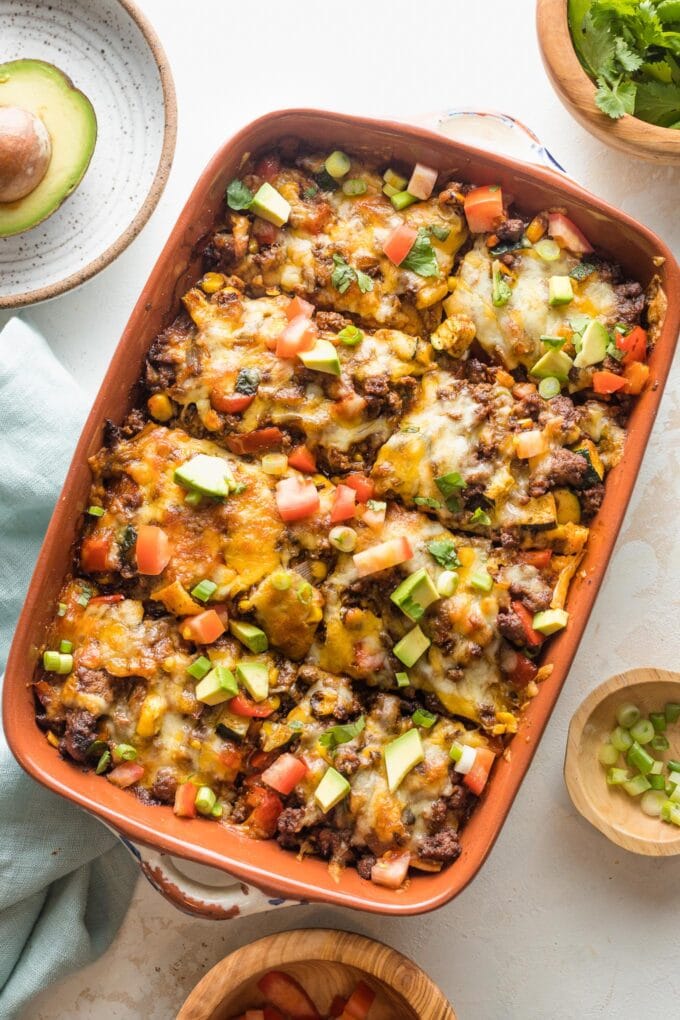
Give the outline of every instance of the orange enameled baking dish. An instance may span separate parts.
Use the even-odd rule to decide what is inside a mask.
[[[672,359],[680,322],[680,271],[669,249],[650,231],[555,172],[484,152],[416,127],[311,110],[295,110],[269,114],[245,127],[220,149],[198,181],[134,309],[85,426],[45,539],[7,664],[4,691],[4,723],[8,742],[21,765],[37,780],[97,815],[128,839],[158,851],[215,867],[280,898],[316,900],[388,914],[411,914],[436,908],[454,897],[473,878],[492,847],[528,767],[565,679],[601,583],[638,471]],[[631,413],[624,460],[610,474],[603,506],[593,526],[582,575],[575,579],[569,599],[570,627],[548,647],[554,670],[526,711],[507,760],[499,760],[486,793],[462,835],[462,855],[453,865],[439,873],[416,875],[406,889],[397,893],[364,881],[350,868],[337,883],[321,859],[300,860],[273,841],[249,841],[218,825],[177,818],[170,807],[152,807],[60,758],[35,724],[31,682],[37,654],[63,578],[69,569],[79,516],[85,506],[90,482],[87,460],[101,445],[104,420],[120,422],[131,408],[148,347],[155,335],[177,315],[180,296],[200,276],[201,248],[222,210],[226,185],[234,177],[245,154],[276,145],[280,138],[295,135],[309,147],[345,149],[408,164],[420,161],[473,183],[499,183],[526,212],[562,205],[595,245],[620,261],[629,275],[645,285],[658,273],[669,300],[662,334],[650,359],[651,382]]]

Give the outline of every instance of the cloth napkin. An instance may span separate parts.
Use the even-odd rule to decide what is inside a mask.
[[[58,978],[96,959],[108,948],[128,908],[138,870],[127,851],[99,821],[32,781],[15,762],[0,730],[0,1018],[17,1018],[30,998]],[[12,319],[0,333],[0,675],[4,669],[11,639],[40,544],[87,409],[86,400],[75,382],[53,355],[43,338],[20,319]]]

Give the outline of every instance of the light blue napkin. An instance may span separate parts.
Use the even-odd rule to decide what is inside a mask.
[[[100,822],[33,782],[15,762],[0,731],[0,1017],[7,1020],[18,1016],[30,998],[56,979],[94,960],[108,948],[128,908],[138,870],[126,851]],[[12,319],[0,334],[0,674],[4,669],[12,634],[45,530],[87,408],[83,393],[51,352],[45,341],[21,320]]]

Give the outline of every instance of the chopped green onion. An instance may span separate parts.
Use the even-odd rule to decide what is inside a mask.
[[[566,342],[566,338],[561,336],[543,335],[540,338],[541,342],[547,347],[551,349],[558,350],[562,348]]]
[[[415,504],[421,506],[426,506],[432,509],[441,509],[441,502],[431,497],[425,497],[417,496],[413,498]]]
[[[434,714],[422,708],[418,708],[413,714],[412,719],[414,725],[430,729],[437,720],[437,716]]]
[[[223,812],[223,808],[221,804],[216,803],[213,807],[210,813],[212,817],[218,818],[222,817]]]
[[[343,526],[337,526],[332,528],[329,534],[329,541],[332,546],[342,552],[352,552],[356,546],[357,538],[357,534],[355,530],[349,527]]]
[[[190,491],[186,493],[184,500],[188,505],[195,509],[201,505],[203,499],[203,495],[197,491]]]
[[[67,611],[67,607],[66,603],[58,602],[57,616],[61,617],[65,616]]]
[[[651,789],[651,785],[645,776],[641,775],[637,775],[622,784],[623,788],[630,796],[635,797]]]
[[[206,656],[199,656],[187,669],[187,673],[193,678],[197,680],[203,679],[210,671],[212,667],[211,661]]]
[[[653,790],[658,790],[665,791],[665,780],[663,775],[654,774],[651,772],[647,774],[647,778]]]
[[[647,815],[651,817],[659,817],[661,814],[662,806],[665,800],[664,794],[656,789],[644,791],[640,804],[642,811]]]
[[[112,758],[111,753],[107,748],[100,757],[94,772],[98,775],[101,775],[108,767],[111,763]]]
[[[458,762],[461,758],[463,753],[463,745],[456,741],[454,741],[450,749],[449,756],[454,762]]]
[[[105,508],[100,506],[92,505],[87,510],[88,515],[95,517],[102,517],[105,513]]]
[[[457,587],[459,579],[459,575],[455,571],[449,570],[444,570],[435,581],[438,594],[445,598],[451,597],[454,593]]]
[[[405,190],[392,195],[390,199],[395,210],[400,211],[417,202],[419,200],[407,191]]]
[[[275,590],[280,591],[287,591],[291,586],[292,580],[289,572],[282,570],[277,570],[271,576],[271,583]]]
[[[661,819],[676,825],[676,826],[680,826],[680,807],[669,800],[663,802],[661,809]]]
[[[680,761],[673,759],[669,759],[666,763],[667,768],[672,772],[680,772]]]
[[[43,667],[46,671],[64,675],[69,674],[73,668],[73,658],[71,654],[65,654],[58,651],[48,650],[43,653]]]
[[[649,718],[653,726],[656,733],[663,733],[667,728],[667,720],[664,712],[654,712],[649,714]]]
[[[359,178],[357,179],[349,179],[343,183],[342,190],[344,194],[351,197],[361,195],[365,193],[367,189],[367,185],[364,179]]]
[[[641,774],[646,775],[652,768],[654,761],[653,757],[644,750],[637,741],[634,741],[627,753],[626,758],[627,763],[638,770]]]
[[[680,717],[680,703],[668,702],[665,707],[665,715],[668,723],[676,723]]]
[[[351,165],[350,157],[340,150],[334,150],[327,158],[324,165],[326,171],[333,179],[338,180],[345,176],[349,172]]]
[[[285,475],[288,469],[288,459],[285,453],[270,453],[264,455],[261,460],[261,467],[264,473],[271,476],[279,477]]]
[[[388,187],[395,188],[395,192],[403,191],[406,189],[408,182],[407,178],[403,177],[390,168],[388,168],[383,175],[383,179]]]
[[[652,740],[649,745],[652,750],[659,752],[665,751],[669,749],[669,742],[667,738],[661,734],[657,734]]]
[[[491,522],[489,515],[480,508],[476,508],[473,513],[470,519],[470,524],[480,524],[484,526],[490,526]]]
[[[661,775],[663,771],[664,766],[664,762],[656,759],[651,769],[649,774]]]
[[[125,761],[132,761],[136,759],[138,755],[137,750],[131,745],[124,743],[122,743],[115,746],[113,750],[113,758],[116,762]]]
[[[382,189],[383,194],[384,194],[389,198],[391,198],[398,193],[400,189],[398,189],[388,184],[385,184]]]
[[[610,736],[610,742],[619,752],[624,753],[631,747],[633,740],[628,731],[619,726],[617,726]]]
[[[608,785],[621,785],[629,779],[629,773],[626,769],[612,767],[608,769],[606,779]]]
[[[470,584],[472,588],[478,591],[487,593],[491,591],[493,587],[493,579],[489,573],[485,571],[481,571],[475,572],[470,576]]]
[[[674,803],[680,803],[680,784],[677,784],[672,790],[669,795],[669,799]]]
[[[356,326],[350,325],[343,328],[337,335],[339,340],[347,346],[353,347],[358,345],[364,339],[364,332]]]
[[[624,703],[617,709],[616,716],[618,725],[626,729],[630,729],[640,719],[641,715],[640,711],[633,703]]]
[[[86,608],[89,602],[92,597],[92,590],[84,586],[81,590],[81,594],[76,598],[76,602],[85,608]]]
[[[561,250],[557,242],[549,238],[543,238],[534,243],[534,249],[542,260],[549,262],[555,261],[559,259],[561,255]]]
[[[313,586],[308,582],[303,582],[297,590],[296,592],[296,596],[299,601],[304,604],[309,604],[313,598],[314,590]]]
[[[650,721],[646,719],[639,719],[630,729],[630,734],[639,744],[643,745],[648,743],[653,739],[654,733],[654,729]]]
[[[598,754],[598,761],[604,766],[612,766],[617,763],[619,756],[618,750],[610,743],[606,743],[600,746]]]
[[[198,812],[204,815],[210,815],[216,803],[216,795],[210,787],[202,786],[197,792],[195,799],[195,805]]]
[[[539,386],[538,388],[540,396],[544,399],[549,400],[560,394],[561,390],[561,382],[555,377],[549,376],[540,380]]]
[[[408,674],[405,672],[397,672],[395,675],[398,687],[405,687],[410,685],[410,680]]]
[[[200,601],[207,602],[217,589],[217,584],[208,579],[202,579],[191,591],[191,595]]]
[[[73,652],[73,643],[69,640],[64,639],[60,641],[59,652],[66,654]]]

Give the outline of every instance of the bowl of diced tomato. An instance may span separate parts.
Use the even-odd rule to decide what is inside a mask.
[[[415,963],[384,944],[353,933],[321,929],[303,929],[271,935],[239,949],[214,966],[193,990],[179,1012],[177,1020],[348,1020],[456,1020],[455,1012],[445,996]]]

